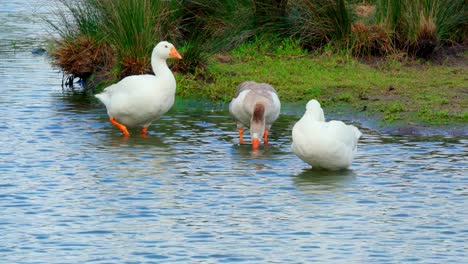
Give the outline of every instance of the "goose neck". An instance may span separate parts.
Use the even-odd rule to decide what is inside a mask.
[[[152,67],[153,71],[156,75],[162,74],[170,70],[167,64],[165,59],[155,58],[153,58],[151,62]]]

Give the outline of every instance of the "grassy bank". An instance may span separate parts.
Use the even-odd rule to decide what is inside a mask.
[[[423,63],[410,59],[406,61],[390,60],[382,60],[371,65],[360,61],[351,56],[323,51],[311,55],[300,48],[298,44],[290,41],[286,41],[280,46],[269,46],[261,42],[246,43],[228,54],[211,57],[209,67],[210,76],[201,77],[193,74],[177,75],[178,83],[178,95],[184,97],[196,96],[213,100],[230,101],[236,87],[241,81],[250,80],[271,83],[277,90],[282,100],[291,102],[306,101],[312,98],[317,98],[328,108],[346,106],[355,111],[361,111],[379,118],[384,122],[422,123],[435,125],[462,122],[468,122],[468,87],[467,83],[468,69],[465,64],[448,66]]]
[[[467,121],[466,82],[466,64],[448,67],[443,63],[433,63],[442,51],[456,47],[460,50],[467,49],[468,11],[464,0],[223,0],[167,0],[57,0],[65,6],[57,14],[59,19],[49,23],[60,36],[52,41],[50,53],[54,64],[61,69],[70,80],[78,78],[86,81],[85,89],[96,92],[128,75],[150,73],[149,56],[155,44],[164,39],[174,43],[184,58],[170,66],[177,75],[179,96],[209,98],[213,100],[228,101],[238,83],[248,79],[270,83],[277,88],[283,100],[294,102],[317,98],[329,106],[345,105],[380,117],[386,122],[426,122],[432,124]],[[456,55],[466,58],[463,52]]]
[[[164,0],[58,0],[64,7],[57,12],[58,19],[50,20],[51,28],[59,34],[51,51],[55,64],[70,76],[86,79],[97,75],[98,82],[102,79],[119,79],[128,75],[149,72],[149,55],[156,42],[163,39],[173,42],[185,55],[183,60],[174,65],[174,70],[183,73],[191,73],[207,70],[208,57],[219,52],[229,51],[257,37],[272,35],[280,38],[297,40],[301,47],[311,52],[327,47],[347,53],[355,57],[386,56],[403,53],[410,56],[427,59],[440,47],[463,43],[468,36],[468,9],[464,0],[261,0]]]

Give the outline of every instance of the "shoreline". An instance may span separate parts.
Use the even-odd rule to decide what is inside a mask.
[[[177,75],[178,85],[178,96],[188,98],[200,98],[222,102],[229,102],[237,85],[243,81],[251,80],[271,84],[277,90],[282,102],[299,106],[314,98],[320,102],[326,113],[333,114],[341,114],[342,118],[361,122],[371,118],[370,126],[380,130],[406,134],[441,134],[466,135],[468,120],[468,88],[467,84],[468,68],[462,58],[468,58],[464,52],[459,58],[449,65],[435,65],[428,62],[420,62],[413,60],[402,62],[384,59],[378,64],[370,65],[354,59],[334,54],[330,55],[317,54],[312,56],[290,59],[258,53],[254,58],[237,57],[231,54],[227,55],[231,57],[228,63],[213,58],[209,67],[210,76],[208,80],[191,75]]]
[[[394,121],[396,122],[388,123],[382,121],[380,117],[375,114],[371,114],[354,110],[349,106],[331,106],[329,107],[322,107],[324,111],[326,120],[339,120],[344,122],[347,124],[356,124],[360,127],[378,132],[396,136],[407,136],[428,138],[429,137],[468,137],[468,123],[454,122],[441,125],[433,125],[420,122],[413,122],[409,123]],[[298,115],[296,110],[295,113],[284,113],[290,115],[296,116],[297,114],[300,119],[301,114]],[[291,104],[298,105],[298,103],[293,103],[285,102],[285,104]],[[304,108],[306,102],[304,102]]]
[[[327,55],[317,54],[291,59],[265,54],[260,52],[251,57],[231,53],[223,56],[224,59],[229,58],[228,63],[217,56],[211,57],[207,76],[175,73],[178,85],[176,95],[178,99],[207,101],[213,104],[228,104],[232,97],[235,89],[240,82],[248,80],[271,83],[279,93],[283,104],[295,105],[301,110],[308,100],[314,98],[319,100],[325,112],[327,119],[347,120],[358,123],[367,128],[381,132],[396,135],[431,136],[468,136],[467,88],[464,79],[468,72],[465,60],[447,57],[452,62],[448,65],[432,64],[428,62],[419,62],[412,60],[404,63],[383,58],[380,62],[371,64],[336,54]],[[87,92],[94,93],[100,89],[86,87]],[[466,54],[462,52],[461,57],[466,58]],[[295,64],[304,64],[302,68]],[[423,75],[421,80],[416,79]]]
[[[462,137],[468,137],[468,124],[457,122],[437,126],[428,124],[414,122],[410,123],[399,122],[387,123],[383,122],[378,116],[354,110],[349,106],[328,106],[323,108],[326,120],[339,120],[349,124],[353,124],[365,129],[396,136],[407,136],[420,138],[441,137],[451,137],[455,138]],[[213,111],[227,111],[229,102],[217,101],[209,101],[198,98],[177,97],[174,106],[170,111],[177,111],[178,108],[184,108],[189,107],[202,108],[207,106]],[[301,118],[305,110],[305,104],[308,102],[288,102],[282,101],[282,107],[280,117],[285,115],[288,120],[293,117],[296,122]]]
[[[399,120],[389,123],[382,120],[381,116],[363,111],[353,109],[350,105],[342,105],[340,106],[332,106],[325,108],[322,107],[325,113],[326,120],[340,120],[346,123],[353,123],[357,124],[361,127],[382,133],[398,136],[431,137],[468,137],[468,123],[460,122],[451,122],[444,124],[430,124],[420,121],[407,122]]]
[[[442,125],[433,125],[420,122],[415,122],[407,123],[401,122],[385,123],[380,120],[379,117],[371,115],[358,114],[353,116],[339,115],[334,115],[332,119],[342,120],[346,120],[345,124],[349,122],[359,124],[361,127],[383,133],[396,136],[407,136],[427,138],[434,137],[468,137],[468,124],[465,123],[455,122]]]

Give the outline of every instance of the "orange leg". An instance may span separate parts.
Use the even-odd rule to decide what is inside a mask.
[[[268,136],[269,132],[270,131],[266,130],[264,132],[264,143],[265,145],[268,144]]]
[[[141,130],[141,134],[143,135],[147,135],[147,130],[148,128],[147,127],[143,127]]]
[[[128,137],[130,136],[130,134],[127,129],[126,126],[119,123],[114,119],[116,118],[111,117],[110,120],[111,123],[115,126],[122,132],[123,136]]]
[[[239,134],[239,144],[243,144],[243,131],[244,133],[243,129],[240,129],[238,130]]]

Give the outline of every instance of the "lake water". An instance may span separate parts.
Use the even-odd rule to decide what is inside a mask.
[[[284,112],[271,131],[271,146],[254,153],[248,145],[238,146],[236,127],[228,115],[227,105],[213,104],[178,99],[174,108],[159,121],[152,125],[146,138],[136,136],[126,139],[108,121],[104,107],[99,102],[61,90],[61,72],[52,68],[46,56],[31,53],[47,35],[46,28],[40,17],[48,14],[50,1],[2,1],[0,8],[0,250],[0,263],[340,263],[467,263],[468,209],[467,138],[442,136],[426,138],[389,135],[361,127],[364,136],[359,144],[359,151],[351,170],[342,172],[315,172],[290,152],[291,128],[304,110],[285,104]]]

